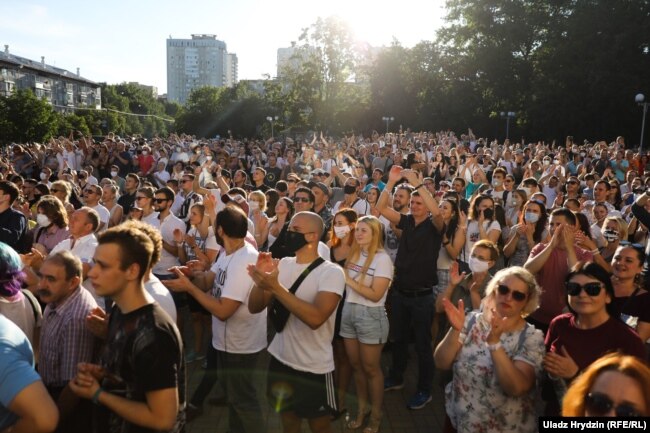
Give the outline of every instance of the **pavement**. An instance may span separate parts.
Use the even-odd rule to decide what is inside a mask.
[[[417,358],[411,345],[408,367],[405,376],[405,387],[399,390],[385,392],[383,406],[384,418],[379,432],[386,433],[427,433],[442,432],[445,414],[443,389],[438,385],[438,373],[434,376],[433,397],[432,402],[421,409],[415,411],[407,409],[406,405],[411,396],[415,393],[417,380]],[[228,432],[227,423],[227,408],[223,406],[211,406],[207,400],[211,397],[217,396],[219,392],[217,384],[203,406],[203,414],[188,424],[186,433],[224,433]],[[271,410],[264,395],[266,380],[266,370],[269,358],[265,351],[259,360],[255,381],[262,406],[264,419],[266,423],[266,432],[273,433],[282,433],[280,416]],[[201,361],[188,364],[188,399],[193,393],[199,383],[204,371],[201,367]],[[356,404],[354,398],[354,384],[352,379],[350,386],[350,393],[347,400],[347,405],[352,417],[356,415]],[[344,417],[333,423],[333,431],[337,433],[349,433],[353,431],[346,428]],[[382,366],[386,374],[390,363],[390,354],[385,353],[382,357]],[[302,426],[301,432],[310,432],[306,420]],[[362,428],[355,431],[361,432]]]

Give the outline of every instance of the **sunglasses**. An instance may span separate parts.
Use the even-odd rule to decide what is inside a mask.
[[[294,202],[306,202],[304,203],[310,202],[310,199],[308,198],[299,197],[295,197],[294,200]]]
[[[166,199],[156,198],[153,200],[157,203],[162,203],[170,200]]]
[[[631,247],[643,250],[645,250],[645,245],[638,243],[632,243],[628,241],[621,241],[620,240],[619,245],[624,246],[631,246]]]
[[[565,284],[568,296],[578,296],[583,289],[588,296],[597,296],[600,292],[602,288],[602,283],[598,282],[594,282],[583,285],[573,282],[569,282]]]
[[[188,179],[182,179],[181,182],[184,183],[188,182],[192,182],[192,180]]]
[[[630,403],[622,403],[615,406],[613,402],[606,394],[600,393],[588,393],[584,400],[586,412],[587,411],[595,416],[606,416],[613,408],[617,417],[638,417],[643,415]]]
[[[512,290],[506,286],[502,284],[499,284],[497,288],[499,294],[505,296],[509,295],[510,293],[512,295],[512,299],[518,302],[523,302],[521,301],[527,300],[526,299],[528,295],[522,292],[514,290]]]
[[[566,183],[570,184],[578,184],[578,181],[571,180]]]

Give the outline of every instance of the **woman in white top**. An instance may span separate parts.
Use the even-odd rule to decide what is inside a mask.
[[[473,245],[480,240],[489,240],[495,244],[498,242],[502,229],[500,224],[495,218],[494,201],[490,195],[478,194],[472,201],[469,212],[469,221],[467,225],[465,247],[460,258],[465,265],[461,265],[461,271],[468,271],[468,264]]]
[[[253,191],[249,193],[248,199],[249,211],[250,212],[249,217],[253,223],[254,227],[254,236],[258,246],[263,246],[265,240],[264,233],[266,233],[269,220],[265,213],[266,211],[267,203],[265,194],[261,191]]]
[[[383,248],[383,226],[375,216],[365,216],[358,220],[355,231],[355,241],[345,266],[346,284],[346,298],[343,310],[340,335],[344,338],[346,350],[354,371],[358,402],[358,412],[356,418],[348,422],[348,428],[356,429],[362,426],[369,402],[371,405],[370,420],[363,433],[376,433],[381,423],[384,379],[380,363],[382,349],[388,338],[388,321],[384,306],[388,288],[393,275],[392,261]]]
[[[142,214],[141,221],[145,222],[156,228],[160,228],[160,221],[158,218],[158,213],[153,209],[154,189],[151,187],[142,187],[136,191],[136,199],[134,205],[142,210]]]
[[[112,185],[105,185],[103,188],[102,203],[109,211],[110,218],[109,216],[108,228],[113,227],[121,223],[123,218],[123,210],[122,206],[117,203],[118,186]]]

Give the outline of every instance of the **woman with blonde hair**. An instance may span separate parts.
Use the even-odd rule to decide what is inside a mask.
[[[535,407],[535,386],[542,370],[542,361],[544,354],[543,334],[526,322],[524,318],[538,308],[541,290],[532,274],[521,267],[511,267],[498,272],[488,284],[482,310],[475,310],[466,315],[463,300],[458,301],[458,308],[445,298],[443,303],[451,328],[443,340],[435,349],[434,358],[437,368],[445,370],[453,369],[453,378],[446,388],[446,432],[450,426],[461,433],[486,432],[533,432],[537,430],[537,419]]]
[[[388,321],[384,305],[388,288],[393,276],[393,263],[383,247],[383,225],[375,216],[365,216],[358,220],[355,228],[353,245],[345,265],[346,283],[346,297],[343,309],[340,335],[344,338],[345,348],[353,368],[358,401],[358,412],[356,418],[350,421],[347,427],[353,429],[361,428],[366,414],[368,403],[371,405],[370,420],[363,433],[378,433],[382,418],[381,412],[384,389],[384,380],[380,362],[382,349],[388,338]]]
[[[267,204],[266,195],[261,191],[257,190],[249,193],[248,198],[248,202],[250,215],[249,216],[253,222],[255,239],[258,246],[263,246],[265,241],[265,234],[270,219],[266,215]]]
[[[596,417],[618,416],[625,417],[650,416],[650,368],[636,357],[614,353],[602,357],[594,362],[576,379],[568,390],[563,401],[562,416],[579,417],[585,416]]]
[[[62,203],[69,217],[75,210],[74,205],[69,201],[72,193],[72,185],[68,182],[63,180],[59,180],[52,183],[50,190],[51,195],[57,197]]]

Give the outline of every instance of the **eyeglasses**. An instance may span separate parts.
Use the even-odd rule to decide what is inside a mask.
[[[86,190],[85,189],[84,194],[96,194],[96,192],[91,190]]]
[[[527,300],[526,299],[528,295],[522,292],[514,290],[512,290],[506,286],[502,284],[499,284],[497,288],[499,294],[505,296],[509,295],[510,293],[512,295],[512,299],[518,302],[523,302],[521,301]]]
[[[156,203],[160,203],[164,202],[169,201],[168,199],[156,198],[152,200],[156,202]]]
[[[597,296],[600,292],[602,288],[602,283],[598,282],[594,282],[583,285],[573,282],[569,282],[565,284],[567,292],[569,296],[578,296],[583,289],[588,296]]]
[[[586,412],[587,411],[595,416],[606,416],[613,408],[617,417],[638,417],[642,415],[631,403],[622,403],[615,406],[612,400],[606,394],[600,393],[588,393],[584,400]]]
[[[303,202],[307,203],[312,201],[308,198],[304,197],[294,197],[294,202]]]
[[[566,183],[571,184],[578,184],[579,182],[574,180],[570,180]]]

